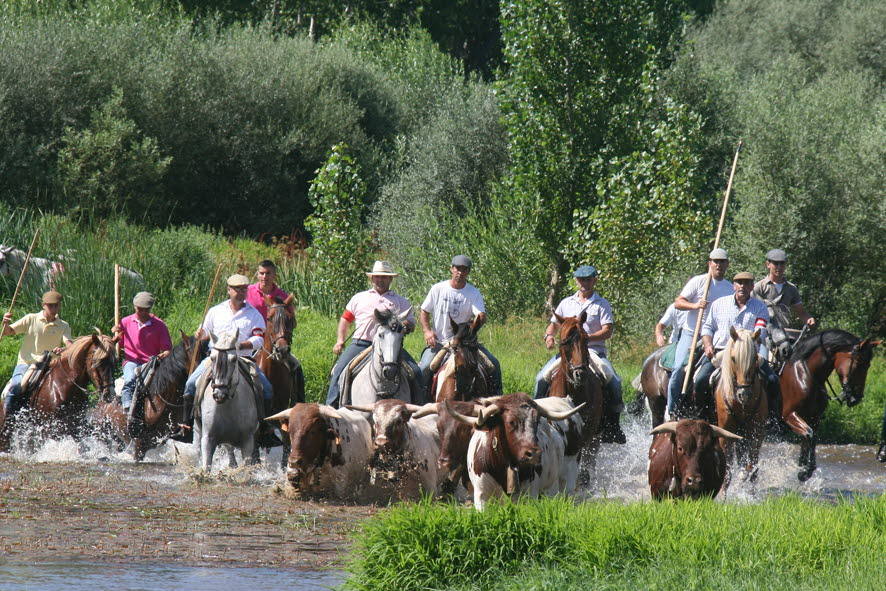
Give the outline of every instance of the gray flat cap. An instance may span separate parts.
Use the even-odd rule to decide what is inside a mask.
[[[728,260],[728,255],[726,250],[721,248],[717,248],[712,250],[709,254],[709,260]]]
[[[472,267],[472,260],[468,256],[464,255],[457,255],[452,258],[451,265],[456,267],[460,266],[464,266],[470,268]]]
[[[773,249],[768,251],[766,255],[766,260],[774,262],[786,262],[787,259],[785,251],[781,249]]]
[[[146,291],[142,291],[135,295],[132,301],[134,306],[140,308],[152,308],[155,303],[155,299],[154,295]]]

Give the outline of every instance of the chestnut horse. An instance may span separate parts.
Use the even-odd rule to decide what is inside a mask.
[[[780,376],[782,403],[781,416],[790,428],[801,437],[798,479],[805,482],[816,469],[816,432],[828,402],[825,383],[832,372],[837,371],[842,387],[838,401],[852,407],[862,400],[867,374],[873,355],[873,350],[881,341],[863,340],[843,330],[831,329],[805,338],[797,343]]]
[[[29,396],[26,406],[35,420],[49,423],[49,434],[80,436],[87,410],[89,394],[86,388],[90,382],[97,388],[100,398],[108,399],[113,397],[113,370],[117,363],[112,338],[97,331],[95,334],[79,337],[64,349],[60,355],[52,360],[46,374]],[[16,414],[12,416],[7,424],[5,411],[0,404],[0,450],[6,450],[13,432]]]
[[[493,389],[491,381],[493,369],[480,351],[477,335],[480,327],[477,316],[469,322],[458,325],[450,319],[454,335],[438,353],[431,365],[433,367],[439,363],[439,368],[435,373],[431,391],[437,403],[447,400],[468,401],[492,395]]]
[[[256,364],[266,376],[272,385],[273,395],[270,412],[275,414],[290,408],[295,404],[305,401],[305,381],[301,365],[290,352],[293,334],[296,324],[295,312],[292,304],[294,297],[290,294],[285,300],[275,297],[265,296],[265,301],[268,311],[267,326],[264,336],[264,345],[256,357]],[[290,448],[289,437],[282,437],[283,446],[282,463],[284,470],[288,460]]]
[[[585,404],[579,414],[584,422],[581,439],[583,455],[588,459],[587,463],[583,465],[579,456],[580,475],[579,480],[584,483],[588,483],[590,474],[595,468],[596,457],[600,446],[600,436],[603,407],[603,381],[591,367],[588,349],[588,338],[582,327],[586,319],[586,311],[583,310],[579,317],[564,317],[554,314],[560,326],[558,335],[560,342],[559,346],[560,364],[553,374],[548,392],[549,397],[569,397],[575,406]],[[567,449],[566,455],[571,455]]]
[[[718,427],[742,436],[743,440],[735,441],[721,437],[720,441],[726,455],[727,471],[724,489],[729,485],[733,457],[737,455],[737,462],[744,469],[743,478],[753,481],[757,478],[759,456],[768,409],[764,386],[761,378],[757,351],[760,339],[760,332],[731,327],[729,341],[722,353],[719,379],[714,394]]]

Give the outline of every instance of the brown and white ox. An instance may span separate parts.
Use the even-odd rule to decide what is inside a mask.
[[[715,497],[722,487],[726,471],[725,455],[717,439],[740,440],[740,436],[701,420],[684,419],[677,422],[665,422],[650,432],[654,437],[648,454],[648,480],[652,498],[658,500],[665,497],[686,498]]]
[[[328,497],[351,500],[361,500],[368,483],[367,465],[372,453],[371,426],[363,413],[312,403],[299,403],[266,419],[278,423],[281,429],[290,436],[290,449],[286,474],[289,482],[298,494],[308,497]]]
[[[440,453],[440,442],[435,418],[430,416],[416,418],[412,415],[422,408],[397,399],[384,399],[376,401],[372,406],[347,406],[352,410],[370,414],[373,434],[373,451],[369,461],[370,473],[370,483],[379,489],[386,490],[391,499],[417,499],[425,492],[434,496],[438,496],[440,479],[446,473],[438,467],[437,461]]]
[[[478,416],[466,416],[455,410],[448,401],[444,403],[447,411],[460,421],[472,425],[475,430],[469,443],[467,455],[467,466],[474,494],[474,507],[481,511],[490,498],[507,495],[513,498],[523,493],[535,498],[540,494],[553,495],[563,491],[562,470],[566,445],[564,436],[549,422],[565,420],[580,410],[581,405],[563,413],[549,411],[523,392],[484,400],[485,405],[478,409]]]

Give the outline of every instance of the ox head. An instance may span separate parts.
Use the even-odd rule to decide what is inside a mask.
[[[403,451],[405,446],[407,423],[414,413],[418,412],[422,407],[404,402],[397,399],[378,400],[373,406],[347,406],[348,409],[370,413],[374,437],[373,443],[376,452],[388,454],[397,454]]]
[[[698,494],[714,485],[718,490],[725,470],[725,465],[720,448],[717,443],[717,438],[740,440],[742,437],[701,420],[691,420],[685,419],[678,422],[670,422],[664,423],[653,429],[650,434],[669,434],[672,450],[673,475],[680,480],[680,486],[684,494],[691,497]],[[713,469],[719,476],[719,483],[705,482],[705,474],[711,475]]]
[[[287,479],[296,490],[311,485],[319,474],[319,470],[328,459],[333,466],[342,465],[341,441],[332,421],[343,419],[333,408],[324,405],[300,403],[291,408],[264,419],[277,423],[283,431],[288,433],[290,440],[290,450],[287,469]]]

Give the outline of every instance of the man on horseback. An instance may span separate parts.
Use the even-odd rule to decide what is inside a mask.
[[[258,311],[267,322],[268,310],[264,297],[269,296],[272,301],[277,298],[284,302],[289,296],[287,292],[283,290],[275,283],[277,275],[277,269],[275,263],[267,259],[260,262],[256,272],[257,282],[248,286],[247,291],[246,301]]]
[[[59,317],[62,295],[56,291],[48,291],[42,295],[42,312],[27,314],[12,324],[12,313],[6,313],[3,317],[3,335],[24,334],[13,373],[6,387],[8,393],[4,403],[6,421],[26,403],[26,394],[21,387],[22,378],[31,364],[40,361],[46,351],[58,355],[66,345],[72,342],[70,325]]]
[[[246,301],[248,278],[239,274],[235,274],[226,279],[229,299],[211,308],[196,335],[197,341],[205,341],[211,333],[216,335],[233,331],[237,332],[237,356],[249,358],[262,347],[264,340],[263,336],[266,326],[265,320],[258,311]],[[198,380],[210,365],[210,358],[203,360],[187,379],[184,392],[184,423],[173,437],[180,440],[188,440],[188,435],[183,430],[189,430],[193,422],[193,406]],[[265,408],[257,409],[261,419],[268,415],[273,394],[272,386],[260,368],[255,367],[256,375],[262,387]],[[264,421],[259,421],[262,425],[261,435],[263,439],[275,439]],[[279,445],[279,441],[266,441],[261,445],[268,447]]]
[[[463,324],[476,317],[477,329],[486,322],[485,303],[483,297],[475,286],[466,281],[472,267],[472,260],[464,255],[456,255],[451,262],[451,278],[433,285],[421,306],[420,319],[426,345],[418,364],[422,372],[423,386],[428,391],[433,381],[430,366],[435,356],[440,350],[445,342],[454,336],[452,322]],[[493,366],[492,390],[497,395],[502,393],[502,384],[500,363],[482,344],[479,348]]]
[[[734,294],[719,298],[712,303],[710,312],[705,319],[701,332],[704,352],[695,375],[694,382],[696,398],[704,401],[710,394],[708,385],[715,368],[712,361],[716,354],[725,349],[729,341],[731,328],[741,328],[752,331],[760,330],[760,370],[766,380],[766,389],[770,405],[775,403],[778,391],[778,377],[773,371],[766,358],[766,349],[763,343],[769,315],[765,305],[759,300],[751,297],[754,276],[748,272],[739,272],[733,278]]]
[[[710,252],[708,262],[708,272],[692,277],[683,288],[674,303],[676,310],[687,311],[675,352],[674,365],[668,384],[668,394],[667,411],[672,420],[677,416],[681,399],[681,392],[686,370],[684,366],[688,357],[696,322],[699,312],[704,313],[708,303],[721,297],[733,295],[733,288],[731,282],[724,278],[729,262],[727,252],[720,247]],[[706,284],[710,279],[710,285],[706,299],[703,299]]]
[[[772,249],[766,253],[766,266],[769,274],[754,285],[752,295],[765,303],[769,311],[770,319],[768,328],[769,349],[774,352],[779,351],[779,359],[782,363],[787,359],[793,339],[789,337],[788,333],[791,328],[791,312],[797,315],[804,324],[814,328],[816,320],[806,312],[798,289],[796,285],[786,280],[785,274],[786,266],[786,252],[781,249]]]
[[[676,304],[670,304],[657,323],[654,330],[656,342],[658,347],[662,347],[669,343],[673,343],[679,340],[682,329],[685,322],[686,312],[681,310],[676,309]],[[670,338],[666,338],[664,331],[669,327],[671,328]]]
[[[393,278],[399,276],[388,261],[375,261],[372,270],[366,273],[373,287],[368,290],[355,294],[348,303],[339,320],[336,342],[332,352],[339,357],[333,368],[328,389],[326,404],[337,408],[339,404],[339,379],[343,371],[357,355],[372,345],[379,324],[374,311],[388,310],[399,314],[412,307],[408,299],[390,290]],[[408,371],[413,377],[410,384],[413,400],[417,404],[423,403],[423,393],[420,368],[404,347],[401,352],[401,361],[408,366]],[[415,328],[415,319],[411,310],[404,323],[407,334]],[[343,348],[349,328],[352,323],[356,323],[349,346]]]
[[[601,429],[603,443],[626,443],[626,438],[619,424],[619,418],[624,406],[622,396],[621,381],[606,355],[606,340],[612,337],[614,320],[609,302],[594,290],[599,276],[594,266],[584,265],[577,268],[573,274],[579,289],[575,293],[561,300],[554,313],[562,317],[579,317],[582,312],[586,312],[586,319],[582,327],[588,338],[588,351],[604,369],[604,386],[605,400],[603,418]],[[555,364],[559,363],[559,353],[549,360],[536,376],[534,398],[546,397],[549,385],[547,377]],[[560,326],[553,314],[543,336],[545,346],[552,350],[556,345],[554,336]]]
[[[113,329],[115,342],[121,341],[124,355],[123,368],[123,387],[121,391],[121,406],[124,412],[128,414],[136,381],[136,369],[146,363],[155,356],[161,359],[169,355],[172,348],[172,341],[166,324],[158,317],[151,313],[156,298],[149,292],[138,292],[133,299],[135,313],[125,317]]]

